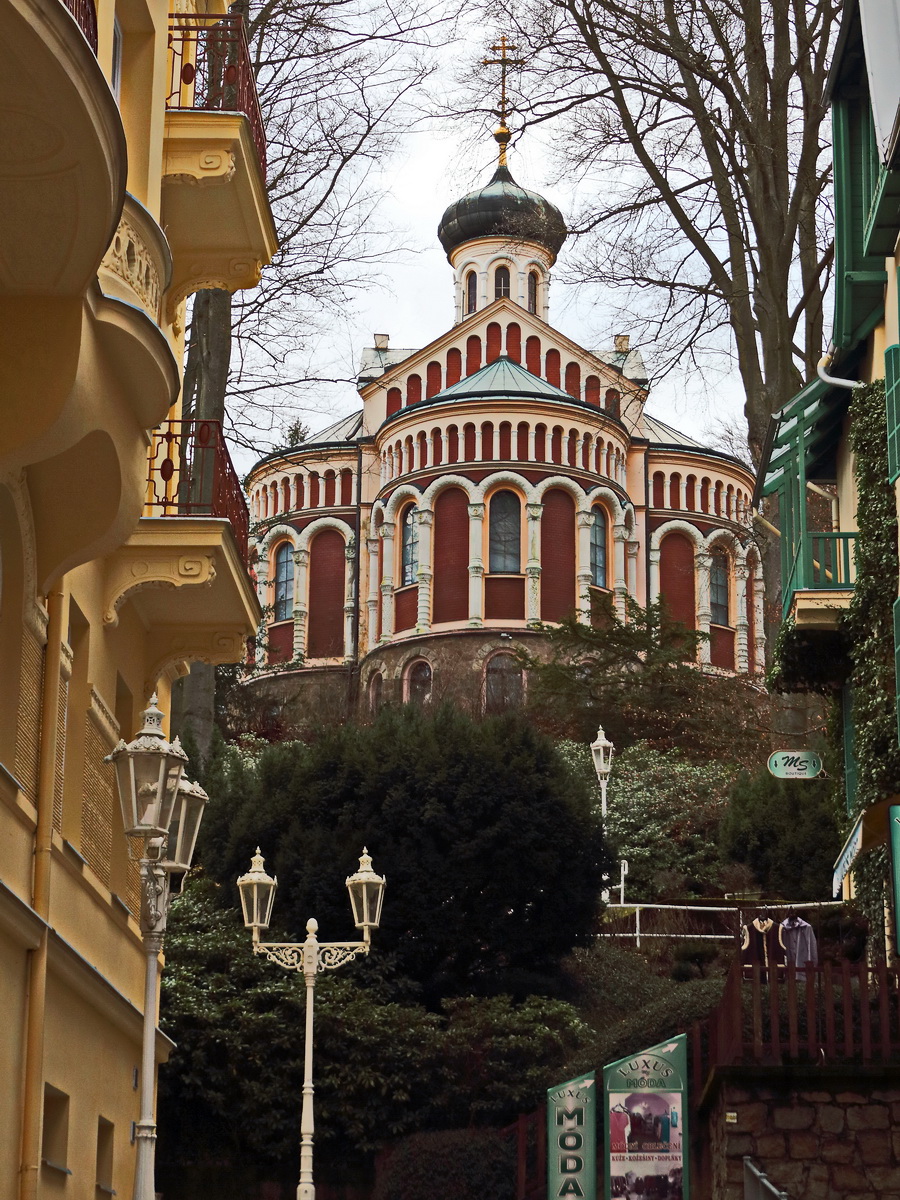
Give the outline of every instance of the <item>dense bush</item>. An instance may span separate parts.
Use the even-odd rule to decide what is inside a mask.
[[[564,766],[553,744],[517,714],[476,722],[448,706],[429,714],[410,706],[382,712],[370,726],[329,728],[309,743],[270,745],[248,758],[232,751],[219,766],[199,853],[204,866],[236,900],[235,881],[259,843],[280,883],[275,910],[284,932],[302,938],[307,918],[317,916],[324,941],[351,934],[344,878],[353,871],[364,844],[388,882],[377,954],[392,956],[398,978],[414,981],[434,1009],[445,995],[510,993],[518,997],[553,989],[558,960],[593,931],[606,856],[588,788]]]
[[[380,1170],[373,1200],[432,1200],[437,1197],[459,1200],[513,1200],[516,1193],[515,1139],[496,1130],[449,1130],[411,1135],[398,1143]]]

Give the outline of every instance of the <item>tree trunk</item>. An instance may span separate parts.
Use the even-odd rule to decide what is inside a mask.
[[[193,306],[184,382],[183,419],[224,421],[225,402],[231,355],[231,321],[232,295],[223,289],[205,289],[196,293]],[[176,682],[174,690],[180,710],[179,731],[190,730],[203,758],[209,754],[215,715],[215,667],[207,663],[193,662],[188,676]]]

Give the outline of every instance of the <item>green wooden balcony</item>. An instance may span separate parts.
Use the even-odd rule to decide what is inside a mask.
[[[793,559],[783,585],[783,617],[787,617],[792,609],[796,593],[804,591],[852,591],[855,581],[854,547],[857,534],[844,532],[834,533],[804,531],[797,542]]]

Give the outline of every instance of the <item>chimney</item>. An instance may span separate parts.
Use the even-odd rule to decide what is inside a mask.
[[[614,336],[614,343],[616,353],[628,354],[630,345],[630,335],[626,334],[618,334]]]
[[[382,351],[386,351],[389,347],[389,334],[377,333],[374,336],[375,349]]]

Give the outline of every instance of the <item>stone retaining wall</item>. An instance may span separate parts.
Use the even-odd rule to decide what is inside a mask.
[[[900,1071],[859,1068],[837,1073],[764,1068],[723,1073],[694,1135],[700,1160],[696,1174],[706,1186],[698,1188],[702,1200],[743,1200],[743,1157],[749,1154],[776,1186],[798,1200],[900,1200]]]

